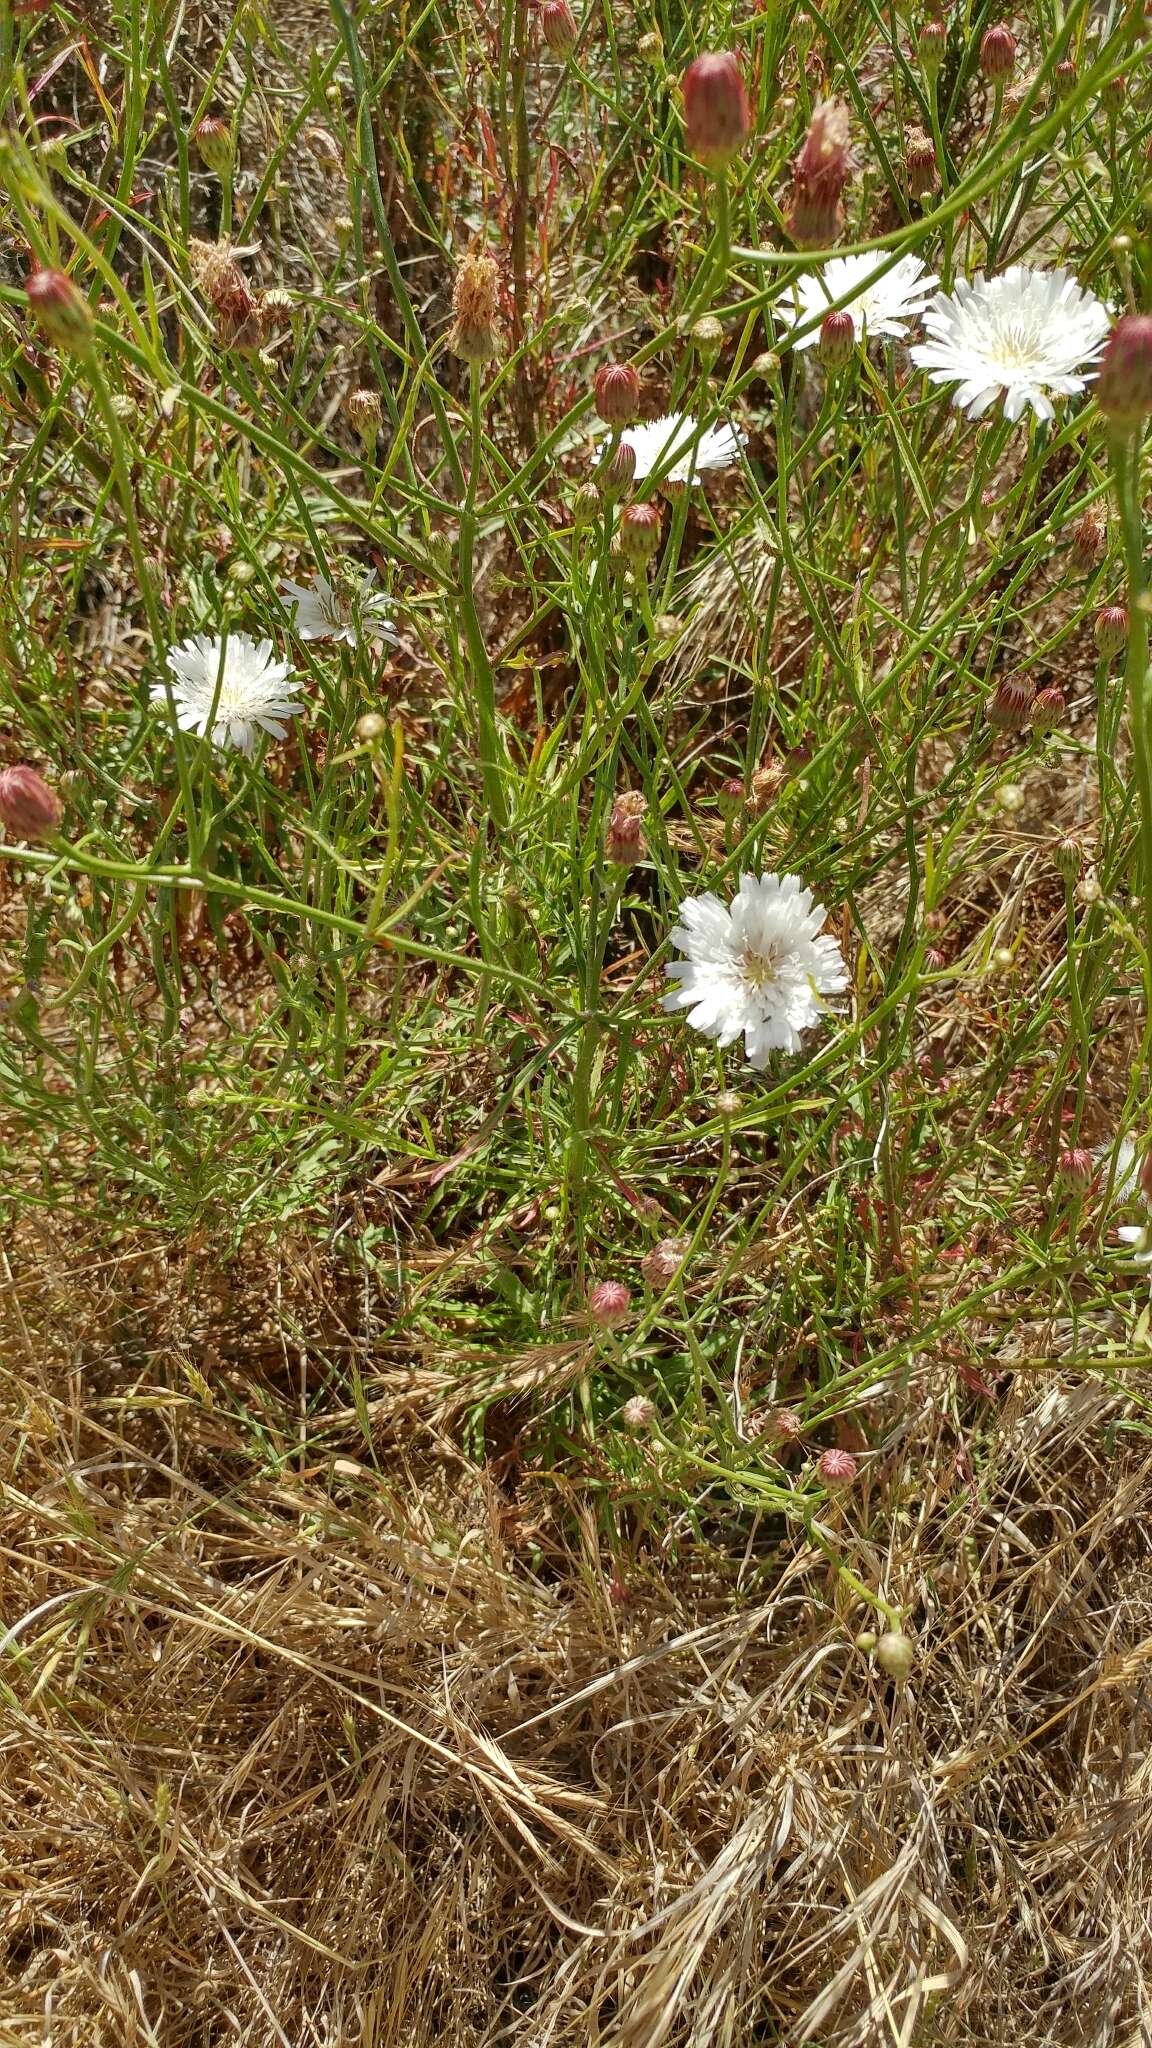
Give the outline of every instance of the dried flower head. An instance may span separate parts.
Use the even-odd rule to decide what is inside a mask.
[[[1089,507],[1083,514],[1073,530],[1069,558],[1072,569],[1078,574],[1087,574],[1099,564],[1106,550],[1107,530],[1102,512],[1096,507]]]
[[[794,163],[792,200],[787,225],[791,238],[804,247],[826,247],[835,240],[843,225],[842,195],[851,170],[848,108],[843,102],[832,100],[820,103],[815,110],[803,145]]]
[[[914,198],[924,198],[934,191],[939,181],[939,175],[934,142],[921,128],[914,128],[908,132],[905,145],[905,169],[909,193]]]
[[[691,1240],[685,1236],[678,1236],[663,1239],[649,1249],[643,1260],[641,1269],[645,1279],[654,1287],[664,1287],[677,1278],[681,1271],[691,1247]]]
[[[500,343],[500,326],[498,313],[499,271],[495,259],[478,247],[469,252],[457,270],[453,294],[454,322],[447,339],[453,352],[469,363],[481,364],[489,360],[497,353]]]
[[[609,862],[621,866],[632,866],[643,860],[648,852],[643,822],[647,806],[643,793],[635,791],[626,791],[616,798],[609,820],[604,840],[604,855]]]
[[[383,422],[382,402],[379,392],[369,387],[357,387],[348,396],[345,402],[345,410],[349,420],[359,437],[364,454],[369,454],[375,447]]]

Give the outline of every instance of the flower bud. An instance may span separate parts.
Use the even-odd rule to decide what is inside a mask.
[[[910,1676],[915,1665],[915,1651],[911,1641],[901,1630],[889,1630],[881,1635],[875,1645],[875,1658],[878,1665],[898,1684],[904,1684]]]
[[[857,1475],[857,1461],[851,1453],[843,1449],[831,1448],[821,1454],[817,1466],[818,1474],[825,1484],[838,1486],[850,1484]]]
[[[622,1420],[628,1428],[637,1430],[648,1427],[657,1417],[656,1405],[647,1397],[637,1394],[625,1402],[621,1411]]]
[[[60,801],[36,770],[26,763],[0,769],[0,821],[6,832],[14,837],[33,841],[49,839],[59,830],[62,813]]]
[[[855,326],[852,314],[845,309],[832,309],[823,317],[819,333],[818,350],[820,358],[827,368],[833,370],[842,368],[852,360],[855,347]]]
[[[1056,65],[1053,74],[1057,92],[1061,98],[1067,97],[1075,87],[1078,81],[1078,69],[1076,64],[1071,58],[1065,58]]]
[[[228,123],[216,116],[206,116],[195,125],[192,137],[202,162],[209,171],[222,178],[229,170],[233,160],[233,148],[231,132]]]
[[[877,1646],[878,1638],[876,1630],[861,1630],[854,1638],[854,1646],[864,1654],[870,1654],[874,1652]]]
[[[1066,716],[1067,706],[1062,693],[1056,687],[1048,687],[1038,692],[1032,702],[1029,721],[1032,730],[1041,735],[1051,732],[1063,724]]]
[[[737,55],[729,51],[698,56],[687,68],[683,81],[684,120],[688,150],[713,173],[724,169],[747,138],[751,128],[749,104]]]
[[[905,148],[905,166],[908,189],[911,197],[922,199],[933,192],[938,182],[938,172],[934,142],[921,128],[908,131]]]
[[[786,226],[794,241],[807,248],[831,245],[843,225],[842,193],[850,172],[848,109],[842,102],[832,100],[820,103],[814,111],[804,144],[794,163],[792,202]]]
[[[724,329],[722,324],[714,315],[704,315],[693,324],[690,332],[693,345],[707,364],[711,364],[718,355],[724,340]]]
[[[382,425],[383,416],[381,398],[376,390],[361,386],[350,393],[345,401],[345,409],[350,422],[359,436],[364,453],[369,454],[374,450]]]
[[[1103,355],[1095,387],[1095,396],[1100,410],[1111,423],[1122,430],[1138,425],[1152,409],[1152,314],[1124,315],[1116,324]]]
[[[633,866],[646,857],[647,849],[643,821],[646,810],[646,800],[640,792],[631,791],[623,793],[616,798],[609,820],[604,840],[604,857],[613,864],[620,866]]]
[[[1094,627],[1094,636],[1097,649],[1103,658],[1108,659],[1123,651],[1127,646],[1129,627],[1128,612],[1123,606],[1114,605],[1103,608],[1097,615]]]
[[[1103,514],[1095,507],[1089,507],[1083,514],[1073,530],[1070,552],[1070,565],[1075,573],[1086,575],[1099,564],[1106,550],[1107,532]]]
[[[1116,76],[1107,81],[1103,88],[1101,96],[1106,108],[1114,112],[1124,101],[1127,91],[1127,79],[1123,76]]]
[[[679,1276],[690,1248],[691,1240],[683,1236],[662,1239],[648,1251],[643,1260],[641,1269],[646,1280],[653,1287],[664,1287]]]
[[[660,544],[662,520],[658,508],[649,502],[626,506],[620,515],[619,534],[621,549],[626,558],[634,567],[643,568],[650,562]]]
[[[540,22],[542,38],[550,53],[561,60],[567,58],[576,47],[579,32],[575,17],[567,0],[544,0],[540,10]]]
[[[647,32],[640,37],[637,44],[637,53],[643,63],[656,67],[662,65],[664,58],[664,46],[662,37],[657,30]]]
[[[1023,809],[1025,802],[1025,789],[1018,783],[1007,782],[1000,785],[995,792],[996,803],[1007,815],[1015,815]]]
[[[364,744],[373,745],[386,735],[388,729],[386,717],[379,713],[366,713],[357,720],[356,729],[357,736]]]
[[[986,705],[987,721],[1000,731],[1020,731],[1027,724],[1033,695],[1032,688],[1022,677],[1002,678]]]
[[[594,523],[603,507],[600,493],[593,482],[586,482],[578,488],[573,497],[571,511],[574,526],[581,527]]]
[[[1084,1147],[1073,1147],[1062,1151],[1057,1162],[1056,1181],[1059,1188],[1068,1193],[1081,1194],[1091,1186],[1095,1173],[1095,1163],[1092,1152]]]
[[[636,418],[641,389],[639,376],[631,365],[606,364],[598,372],[595,379],[595,409],[600,419],[610,426],[624,427]]]
[[[636,466],[636,453],[633,444],[621,439],[602,468],[600,480],[603,488],[611,494],[617,494],[626,489],[634,478]]]
[[[1015,38],[1005,23],[991,25],[985,32],[980,45],[979,60],[980,68],[985,77],[991,81],[1002,84],[1011,74],[1015,65],[1016,49]]]
[[[453,294],[454,322],[448,337],[448,344],[453,352],[469,363],[482,364],[496,354],[499,344],[498,299],[499,272],[495,260],[483,250],[475,249],[464,258],[457,271]]]
[[[674,642],[682,632],[684,623],[681,617],[673,613],[660,613],[653,620],[654,637],[660,642]]]
[[[916,41],[922,69],[929,79],[934,78],[940,70],[947,46],[948,32],[943,20],[930,19],[921,28]]]
[[[631,1298],[628,1288],[618,1281],[606,1280],[595,1284],[588,1295],[588,1313],[591,1320],[598,1328],[607,1329],[618,1327],[629,1317]]]
[[[746,796],[744,783],[738,776],[727,779],[722,785],[718,797],[718,806],[722,815],[729,819],[735,818],[746,805]]]
[[[1083,863],[1083,851],[1078,841],[1071,837],[1065,837],[1058,842],[1053,853],[1053,863],[1058,874],[1070,885],[1075,883],[1079,878]]]
[[[738,1091],[727,1089],[718,1093],[715,1099],[715,1107],[718,1114],[725,1119],[731,1118],[739,1113],[742,1107],[742,1097]]]
[[[81,355],[90,351],[93,341],[93,318],[88,302],[70,277],[60,271],[37,269],[26,279],[25,289],[30,310],[47,339],[64,352]]]

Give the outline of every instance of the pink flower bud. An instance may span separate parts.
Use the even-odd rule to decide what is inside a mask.
[[[824,317],[820,328],[818,350],[821,359],[829,369],[840,369],[851,361],[855,346],[855,325],[851,314],[845,309],[829,310]]]
[[[825,1484],[838,1486],[850,1484],[857,1475],[857,1461],[850,1452],[836,1448],[830,1448],[822,1453],[818,1461],[817,1470]]]
[[[1042,735],[1054,730],[1064,723],[1067,710],[1066,702],[1060,690],[1054,687],[1048,687],[1038,692],[1032,702],[1029,721],[1032,730]]]
[[[688,150],[712,172],[724,169],[746,140],[751,128],[749,105],[738,58],[732,51],[700,55],[688,66],[683,79],[684,118]]]
[[[636,453],[633,444],[621,439],[604,466],[601,479],[604,488],[612,493],[619,493],[626,489],[634,478],[636,466]]]
[[[0,823],[13,837],[33,841],[51,838],[59,828],[62,812],[60,801],[35,769],[25,763],[0,769]]]
[[[201,159],[207,169],[218,176],[223,176],[231,166],[233,155],[232,140],[229,125],[222,119],[215,116],[206,116],[195,125],[193,139]]]
[[[830,246],[843,225],[842,193],[850,172],[848,108],[843,103],[832,99],[816,106],[803,147],[794,162],[792,203],[787,225],[791,237],[803,247]]]
[[[1001,731],[1020,731],[1027,724],[1033,696],[1032,687],[1022,677],[1001,679],[986,706],[986,716],[990,724]]]
[[[662,523],[659,508],[649,503],[639,503],[624,508],[620,515],[619,530],[621,551],[632,565],[641,568],[646,567],[659,547]]]
[[[655,1404],[647,1397],[640,1395],[635,1395],[625,1402],[621,1411],[622,1419],[629,1429],[639,1429],[647,1427],[656,1419],[657,1411]]]
[[[589,1317],[596,1326],[603,1329],[612,1329],[623,1323],[629,1317],[631,1298],[628,1288],[618,1281],[605,1280],[595,1284],[590,1291],[587,1304]]]
[[[678,1277],[690,1249],[691,1240],[683,1236],[662,1239],[648,1251],[643,1260],[641,1269],[646,1280],[654,1287],[663,1287]]]
[[[1078,69],[1073,59],[1065,58],[1056,65],[1054,72],[1054,79],[1059,95],[1064,98],[1074,89],[1078,80]]]
[[[545,0],[540,9],[540,21],[542,38],[550,53],[560,59],[567,58],[573,51],[578,40],[578,26],[568,0]]]
[[[93,338],[93,318],[88,302],[70,277],[61,272],[50,270],[35,270],[26,280],[25,289],[30,310],[44,334],[56,347],[68,353],[85,354],[91,349]]]
[[[1129,620],[1126,608],[1117,604],[1103,608],[1097,615],[1094,627],[1095,644],[1102,657],[1110,658],[1123,651],[1127,645],[1129,629]]]
[[[1092,1183],[1095,1173],[1095,1163],[1092,1153],[1084,1147],[1073,1147],[1060,1152],[1057,1164],[1056,1179],[1059,1187],[1068,1193],[1083,1193]]]
[[[625,426],[635,419],[640,397],[640,378],[631,365],[607,364],[600,369],[595,378],[595,409],[600,419],[611,426],[620,427]]]
[[[986,30],[981,42],[979,56],[980,68],[986,78],[994,82],[1002,83],[1012,74],[1016,56],[1016,41],[1006,24],[999,23],[991,26]]]
[[[1137,426],[1152,410],[1152,314],[1124,315],[1116,324],[1103,355],[1094,393],[1100,410],[1113,424],[1122,429]]]
[[[605,859],[617,866],[633,866],[646,857],[647,847],[643,824],[647,801],[640,792],[624,792],[615,801],[605,835],[604,850]]]

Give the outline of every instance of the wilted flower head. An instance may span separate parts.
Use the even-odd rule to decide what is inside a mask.
[[[605,836],[604,853],[608,861],[619,866],[632,866],[645,858],[647,847],[643,824],[647,803],[642,793],[627,790],[617,797],[613,806]]]
[[[1005,417],[1016,422],[1029,406],[1044,421],[1055,417],[1051,398],[1083,392],[1103,346],[1110,319],[1105,307],[1064,269],[1042,270],[1014,264],[1000,276],[988,281],[980,271],[972,283],[958,278],[953,294],[937,294],[926,310],[923,321],[931,339],[912,348],[912,361],[927,371],[933,383],[957,384],[952,402],[977,419],[1002,397]]]
[[[362,639],[381,638],[396,642],[397,636],[389,618],[390,606],[384,594],[374,588],[376,577],[370,570],[338,585],[317,572],[306,586],[286,578],[279,586],[280,594],[292,616],[295,630],[307,642],[329,639],[357,646]]]
[[[820,996],[843,992],[849,979],[836,941],[820,934],[827,914],[796,877],[768,873],[759,877],[744,875],[729,907],[711,893],[687,899],[680,908],[681,923],[671,932],[671,942],[688,957],[666,965],[666,974],[681,984],[664,998],[665,1010],[687,1009],[692,1026],[725,1047],[743,1035],[750,1064],[761,1071],[774,1050],[795,1051],[804,1033],[819,1021],[822,1011]]]
[[[807,350],[820,340],[822,329],[815,324],[828,307],[842,300],[856,339],[903,338],[910,322],[920,317],[938,281],[917,256],[905,256],[882,275],[876,274],[886,259],[881,255],[860,254],[830,259],[818,270],[799,275],[792,289],[792,310],[796,326],[806,326],[808,331],[799,335],[793,346]],[[777,318],[785,318],[782,307],[777,309]]]
[[[58,798],[36,770],[27,764],[18,764],[0,769],[0,821],[6,832],[18,838],[35,841],[51,838],[58,830],[62,815],[62,808]]]
[[[1113,425],[1122,430],[1136,426],[1152,411],[1152,314],[1124,315],[1117,323],[1108,341],[1100,367],[1096,391],[1097,405]]]
[[[905,145],[905,168],[909,193],[913,198],[924,198],[934,191],[939,179],[934,141],[921,129],[917,128],[908,132]]]
[[[454,323],[448,337],[449,347],[467,362],[479,364],[489,360],[498,350],[500,333],[498,313],[499,270],[495,260],[483,249],[474,249],[464,259],[457,270],[453,294]]]
[[[714,172],[724,168],[746,139],[751,127],[750,112],[739,61],[733,51],[703,54],[686,67],[683,83],[685,131],[688,148],[701,163]]]
[[[794,163],[792,201],[787,223],[789,235],[802,246],[825,247],[835,240],[843,224],[842,194],[852,168],[849,150],[849,116],[846,104],[832,99],[816,106],[803,146]]]
[[[285,694],[290,672],[288,665],[274,659],[271,641],[254,642],[247,634],[236,633],[226,639],[198,634],[168,652],[167,663],[173,678],[170,686],[155,684],[150,692],[153,703],[168,704],[170,690],[179,729],[210,737],[217,749],[235,748],[248,755],[254,750],[258,729],[280,739],[286,735],[285,719],[305,709],[302,703]]]
[[[679,1275],[691,1247],[691,1240],[685,1236],[664,1238],[650,1248],[643,1260],[641,1269],[646,1280],[654,1287],[667,1285]]]
[[[1071,565],[1078,574],[1088,574],[1100,561],[1106,549],[1107,532],[1103,513],[1096,507],[1089,507],[1082,515],[1073,530],[1070,552]]]

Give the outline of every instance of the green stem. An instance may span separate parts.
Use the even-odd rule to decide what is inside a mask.
[[[495,825],[502,830],[507,825],[508,816],[503,777],[505,755],[497,718],[494,674],[477,611],[475,587],[476,500],[481,468],[482,426],[480,364],[473,362],[470,366],[471,449],[468,476],[461,512],[459,542],[459,606],[461,621],[473,671],[481,766],[487,807]]]
[[[1142,515],[1140,492],[1140,434],[1114,431],[1109,442],[1118,504],[1127,577],[1129,626],[1125,676],[1134,767],[1140,811],[1144,954],[1143,964],[1146,1018],[1152,1018],[1152,694],[1149,687],[1149,654],[1148,587],[1143,552]]]

